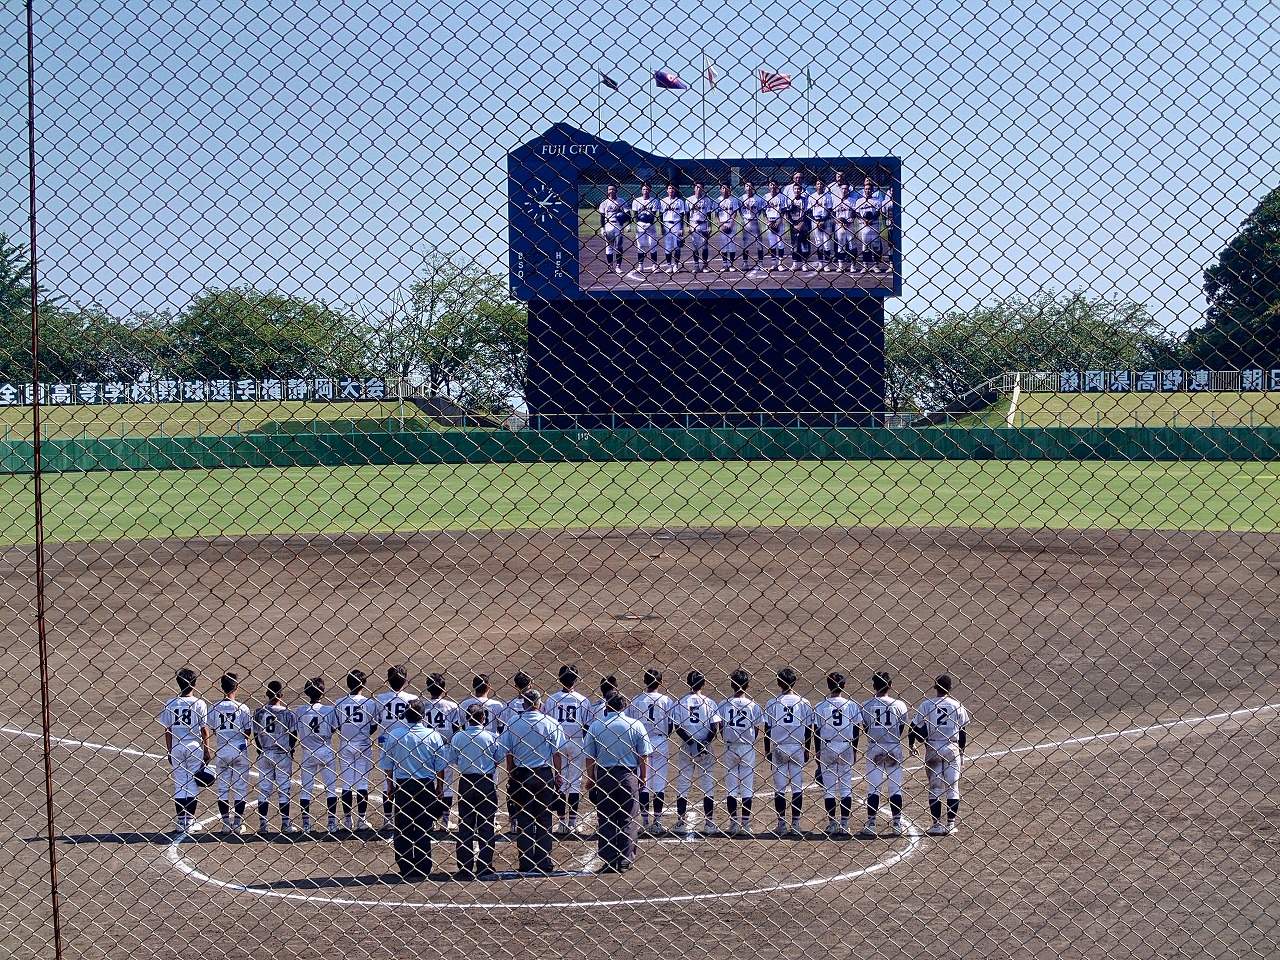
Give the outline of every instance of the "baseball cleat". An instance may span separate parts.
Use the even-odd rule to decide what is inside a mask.
[[[902,822],[898,819],[894,819],[891,828],[891,835],[895,837],[903,836],[904,830]]]
[[[858,838],[867,839],[873,839],[877,837],[877,832],[875,822],[868,822],[863,827],[856,835]]]
[[[360,818],[357,823],[356,828],[359,831],[370,831],[372,828],[368,820],[364,818]]]
[[[947,834],[947,828],[941,823],[935,821],[926,831],[927,835],[932,836],[943,836]]]
[[[825,835],[829,837],[839,836],[840,830],[839,824],[833,820],[829,821],[824,831]]]

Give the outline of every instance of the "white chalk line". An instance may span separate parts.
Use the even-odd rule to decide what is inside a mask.
[[[435,903],[422,901],[373,900],[336,896],[321,896],[281,890],[267,890],[216,878],[202,872],[180,853],[181,839],[174,840],[165,850],[170,864],[192,879],[231,891],[294,901],[380,908],[443,910],[487,910],[566,909],[651,905],[727,899],[808,888],[863,878],[892,868],[918,851],[923,838],[915,824],[904,818],[908,843],[904,849],[870,866],[832,876],[733,891],[646,898],[622,898],[584,901]],[[970,763],[1029,753],[1047,751],[1223,720],[1254,717],[1260,714],[1280,710],[1280,702],[1112,731],[992,751],[965,759]],[[50,737],[59,745],[158,760],[168,759],[163,755],[60,737]],[[42,740],[41,734],[17,728],[0,727],[0,732]],[[583,868],[589,864],[594,854],[589,852],[579,864]],[[905,772],[923,769],[918,765]]]

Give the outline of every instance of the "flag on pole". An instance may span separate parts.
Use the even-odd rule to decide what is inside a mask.
[[[683,81],[672,71],[664,68],[654,72],[654,80],[658,88],[662,89],[683,90],[688,90],[688,85]]]
[[[599,71],[599,80],[600,84],[614,91],[619,91],[620,87],[619,83],[611,78],[602,71]]]
[[[792,88],[792,79],[789,74],[773,73],[762,69],[759,74],[760,86],[760,92],[764,93],[779,92]]]
[[[717,77],[715,66],[711,59],[704,54],[704,74],[709,88],[715,88]]]
[[[809,68],[806,67],[805,73],[806,89],[806,93],[810,90],[812,86],[812,80]]]

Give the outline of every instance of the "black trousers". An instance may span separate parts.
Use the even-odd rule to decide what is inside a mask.
[[[638,785],[635,771],[625,767],[598,768],[593,798],[596,805],[599,821],[597,833],[598,855],[609,868],[627,869],[634,863],[636,852]]]
[[[436,811],[438,796],[434,780],[405,779],[396,782],[394,826],[394,848],[397,867],[403,878],[412,879],[425,877],[432,870],[431,842],[428,830]]]
[[[556,798],[556,788],[551,767],[533,768],[516,767],[512,774],[509,789],[514,812],[519,868],[522,872],[549,872],[554,869],[552,857],[554,838],[552,827],[552,811]]]
[[[457,859],[459,872],[472,875],[492,872],[494,859],[495,823],[498,804],[496,782],[494,774],[461,774],[458,779],[457,790],[459,813]]]

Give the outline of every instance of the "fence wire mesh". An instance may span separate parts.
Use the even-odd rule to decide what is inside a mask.
[[[1280,948],[1276,850],[1280,605],[1280,9],[1267,2],[798,3],[449,2],[31,0],[4,19],[4,216],[0,224],[0,436],[4,622],[0,642],[0,952],[13,957],[577,956],[1274,957]]]

